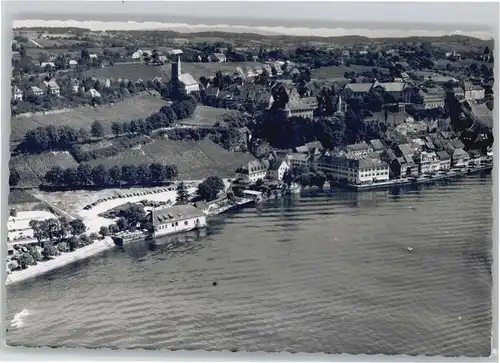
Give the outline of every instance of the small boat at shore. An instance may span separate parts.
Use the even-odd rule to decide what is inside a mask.
[[[118,246],[122,246],[131,242],[150,239],[151,238],[151,234],[147,231],[141,230],[142,231],[124,232],[118,233],[112,236],[111,237],[116,245]]]

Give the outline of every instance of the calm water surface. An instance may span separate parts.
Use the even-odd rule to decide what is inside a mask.
[[[492,176],[471,176],[455,182],[399,192],[380,191],[359,193],[336,192],[310,193],[294,199],[269,202],[258,209],[254,207],[215,219],[206,233],[199,235],[195,233],[162,239],[153,244],[144,242],[108,251],[102,255],[64,268],[38,278],[8,287],[8,319],[23,309],[30,310],[23,327],[10,329],[7,336],[8,345],[31,345],[222,350],[410,354],[489,356],[491,321]],[[407,245],[414,248],[413,254],[406,251]]]

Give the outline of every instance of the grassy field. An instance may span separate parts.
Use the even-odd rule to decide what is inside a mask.
[[[152,80],[156,77],[161,77],[163,80],[170,79],[171,71],[171,65],[161,66],[157,66],[147,65],[143,63],[128,63],[122,64],[118,63],[111,67],[90,69],[84,72],[84,77],[109,78],[111,81],[115,81],[119,79],[128,79],[132,81],[136,81],[140,79],[144,81]]]
[[[36,186],[40,185],[41,181],[33,171],[28,164],[24,155],[17,155],[19,156],[14,156],[10,158],[9,165],[13,168],[19,173],[20,177],[20,181],[18,186],[23,187],[27,187]]]
[[[210,127],[214,127],[215,123],[223,121],[223,116],[231,114],[237,114],[237,111],[218,108],[210,107],[208,106],[198,105],[195,110],[193,114],[188,118],[178,122],[179,124],[189,126]]]
[[[46,172],[54,166],[59,166],[64,169],[72,167],[77,167],[78,164],[73,157],[69,152],[65,151],[66,152],[47,152],[39,154],[32,154],[24,155],[27,164],[36,176],[41,179],[45,176]]]
[[[373,68],[378,68],[377,67],[366,66],[354,65],[350,65],[349,67],[345,66],[334,66],[324,67],[312,70],[312,77],[320,79],[343,78],[345,72],[362,72],[366,71],[371,72]],[[379,71],[386,73],[390,71],[385,68],[379,68],[378,66]]]
[[[197,179],[202,179],[211,175],[228,176],[232,176],[236,168],[255,158],[249,154],[232,152],[226,150],[209,140],[204,140],[199,142],[189,141],[176,141],[164,139],[158,139],[138,148],[131,149],[114,156],[92,160],[84,163],[94,166],[99,164],[103,164],[109,167],[131,164],[137,165],[155,162],[166,164],[175,164],[179,170],[179,178],[190,180]]]
[[[217,71],[232,73],[234,72],[237,67],[241,67],[244,72],[246,67],[251,67],[253,70],[257,67],[261,67],[263,63],[255,62],[234,62],[218,63],[214,62],[208,63],[199,63],[191,62],[193,63],[184,62],[182,65],[182,73],[189,73],[196,79],[198,79],[202,76],[207,77],[214,77]],[[171,74],[171,65],[169,64],[164,66],[168,69],[168,74]]]
[[[133,119],[145,118],[157,111],[166,104],[164,100],[146,93],[125,99],[124,101],[111,105],[106,105],[94,108],[90,107],[83,107],[66,110],[62,112],[42,115],[20,116],[11,119],[11,140],[18,140],[22,139],[27,131],[40,126],[59,125],[67,125],[77,129],[82,128],[90,131],[91,124],[96,120],[101,121],[105,129],[106,133],[111,133],[111,126],[113,122],[127,122]]]
[[[47,153],[19,155],[11,157],[10,162],[10,166],[17,170],[20,176],[20,183],[17,185],[23,187],[34,186],[38,186],[48,170],[54,166],[61,166],[62,168],[77,167],[78,163],[74,159],[70,153],[66,152],[45,152]]]
[[[14,189],[10,191],[8,199],[8,204],[10,205],[15,204],[34,203],[38,203],[41,201],[40,200],[36,198],[31,194],[23,190],[18,189]]]
[[[90,160],[83,163],[93,166],[97,165],[102,164],[110,168],[114,166],[132,165],[151,164],[153,160],[145,154],[141,149],[136,148],[132,148],[113,156],[102,158]]]

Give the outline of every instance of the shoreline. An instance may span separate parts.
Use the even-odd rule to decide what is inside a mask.
[[[65,252],[58,256],[57,256],[50,260],[44,261],[39,261],[37,265],[31,266],[23,270],[16,270],[6,276],[5,285],[10,285],[32,278],[39,276],[51,271],[70,264],[93,256],[111,248],[116,246],[112,239],[108,237],[104,238],[104,239],[95,241],[91,244],[80,248],[71,252]]]
[[[415,180],[411,180],[410,178],[390,180],[386,182],[375,183],[362,185],[348,184],[346,189],[352,189],[356,191],[361,191],[387,188],[401,186],[415,185],[426,184],[431,183],[435,181],[444,180],[451,178],[475,174],[485,171],[489,171],[493,169],[493,165],[488,165],[486,166],[478,167],[467,169],[463,171],[452,172],[442,175],[437,175],[430,177],[424,178],[420,176]]]
[[[80,248],[71,252],[66,252],[47,261],[40,261],[37,265],[31,266],[23,270],[17,270],[7,275],[5,285],[9,285],[24,281],[44,274],[48,272],[70,264],[74,262],[88,258],[117,246],[114,240],[110,237],[105,237],[104,239],[95,241],[91,244]],[[475,174],[482,172],[492,170],[493,165],[489,165],[467,170],[460,171],[449,174],[436,176],[429,178],[420,178],[416,180],[404,179],[365,185],[348,185],[341,188],[347,190],[364,191],[389,188],[396,186],[401,186],[427,184],[440,180]],[[254,204],[268,200],[280,198],[288,194],[274,193],[272,195],[264,197],[259,201],[249,198],[242,198],[236,203],[225,204],[205,213],[210,217],[239,209]],[[335,183],[330,183],[330,188],[335,186]]]

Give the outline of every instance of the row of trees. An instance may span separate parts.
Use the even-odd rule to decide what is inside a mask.
[[[90,135],[83,127],[79,130],[65,125],[56,127],[52,125],[29,130],[25,135],[24,141],[20,147],[23,151],[30,152],[41,152],[53,150],[70,150],[75,143],[87,142],[89,137],[102,138],[106,133],[104,125],[99,121],[94,121],[91,126]],[[144,120],[132,120],[131,122],[115,123],[112,126],[112,130],[115,135],[120,135],[124,133],[135,134],[148,134],[155,129],[171,126],[176,121],[191,116],[195,109],[197,102],[195,98],[191,97],[190,97],[174,103],[170,106],[165,106],[155,113]]]
[[[57,218],[59,219],[52,218],[45,220],[30,220],[29,225],[34,233],[34,237],[40,242],[43,240],[47,239],[51,242],[64,239],[68,237],[68,235],[75,236],[83,235],[87,229],[87,228],[81,219],[76,219],[69,221],[63,217]]]
[[[115,166],[109,168],[102,164],[92,167],[86,164],[81,164],[76,168],[72,168],[64,169],[59,166],[55,166],[48,170],[44,178],[45,182],[53,186],[75,188],[93,185],[99,187],[121,186],[122,184],[131,185],[146,185],[159,184],[177,177],[178,173],[177,165],[165,165],[158,163],[153,163],[149,165],[145,164],[136,166],[132,165]]]

